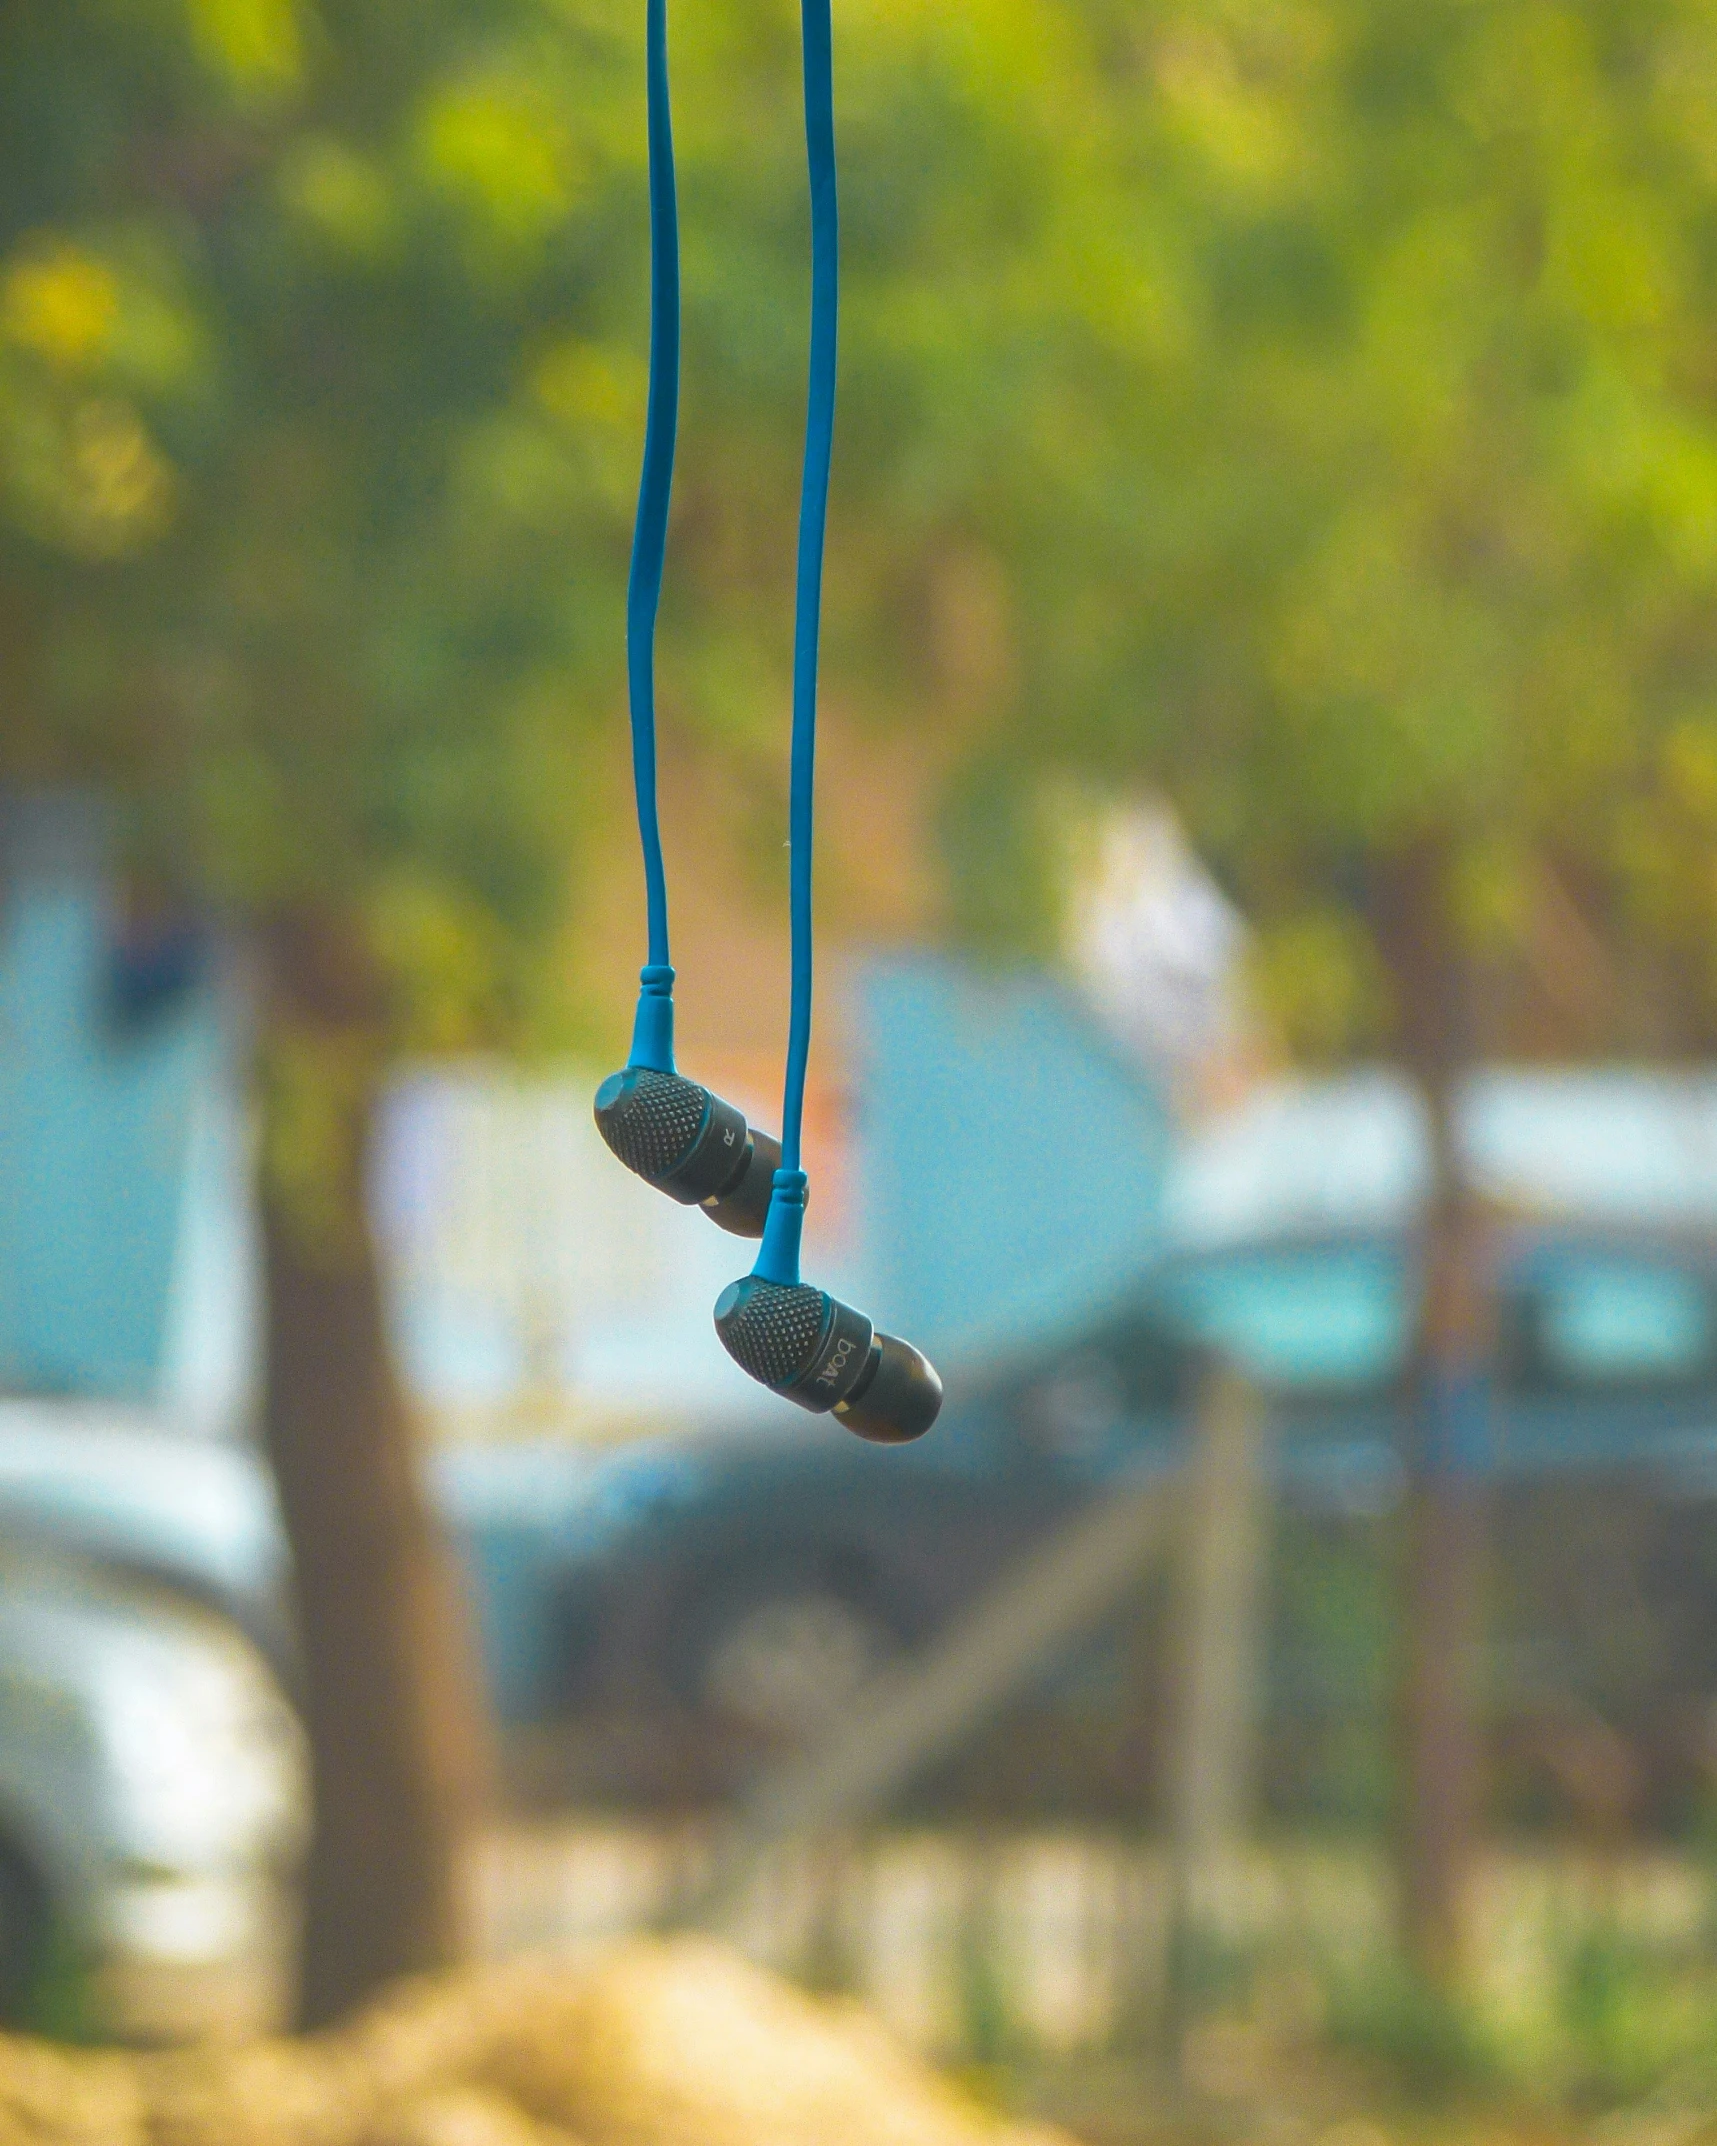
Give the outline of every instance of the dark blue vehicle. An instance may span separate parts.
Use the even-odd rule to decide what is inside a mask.
[[[727,1787],[765,1749],[815,1736],[884,1659],[922,1643],[1024,1550],[1123,1475],[1179,1459],[1203,1348],[1241,1318],[1270,1404],[1275,1469],[1285,1509],[1323,1523],[1370,1525],[1396,1505],[1405,1473],[1401,1370],[1410,1281],[1400,1242],[1355,1234],[1200,1255],[1154,1270],[1127,1305],[958,1401],[922,1448],[881,1453],[801,1415],[634,1443],[591,1456],[552,1443],[443,1450],[433,1461],[439,1503],[469,1567],[494,1699],[538,1788],[700,1795]],[[1535,1228],[1506,1244],[1502,1344],[1492,1415],[1494,1487],[1512,1562],[1583,1487],[1604,1512],[1654,1500],[1654,1541],[1704,1535],[1717,1480],[1717,1270],[1696,1242]],[[284,1559],[261,1464],[244,1449],[172,1440],[48,1403],[0,1405],[0,1523],[48,1531],[222,1604],[276,1645]],[[1677,1655],[1658,1675],[1689,1701],[1716,1682],[1701,1637],[1713,1614],[1702,1565],[1654,1578]],[[1546,1484],[1560,1486],[1562,1506],[1540,1507]]]
[[[895,1651],[919,1645],[1024,1550],[1114,1482],[1180,1460],[1205,1348],[1242,1318],[1269,1403],[1274,1468],[1284,1508],[1317,1524],[1376,1523],[1397,1506],[1407,1471],[1403,1368],[1412,1283],[1401,1241],[1354,1233],[1174,1261],[1147,1277],[1134,1301],[949,1409],[935,1439],[908,1454],[882,1454],[800,1421],[680,1441],[646,1441],[575,1477],[552,1452],[465,1453],[443,1463],[443,1494],[476,1571],[497,1695],[515,1721],[608,1724],[625,1769],[641,1752],[708,1786],[764,1741],[798,1740],[828,1725],[862,1677]],[[1555,1565],[1555,1534],[1583,1496],[1602,1514],[1649,1505],[1662,1555],[1652,1576],[1669,1651],[1655,1673],[1692,1696],[1717,1679],[1697,1637],[1710,1619],[1703,1565],[1668,1550],[1705,1530],[1717,1484],[1717,1266],[1699,1241],[1538,1227],[1505,1235],[1501,1253],[1502,1338],[1491,1410],[1490,1480],[1514,1577]],[[603,1743],[586,1735],[564,1744],[600,1787]]]

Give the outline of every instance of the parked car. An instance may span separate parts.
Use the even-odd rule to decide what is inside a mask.
[[[0,2016],[151,2039],[265,2024],[277,2017],[292,1926],[292,1880],[306,1831],[307,1791],[300,1728],[260,1652],[228,1621],[179,1594],[138,1584],[93,1561],[30,1540],[0,1539]]]
[[[514,1687],[518,1712],[635,1703],[646,1694],[761,1731],[795,1736],[836,1714],[865,1667],[926,1637],[1028,1545],[1121,1476],[1173,1465],[1181,1453],[1206,1343],[1244,1347],[1269,1408],[1271,1467],[1283,1502],[1320,1522],[1372,1523],[1399,1503],[1415,1438],[1404,1381],[1414,1278],[1400,1240],[1355,1236],[1286,1243],[1164,1269],[1147,1292],[978,1392],[956,1397],[933,1438],[902,1453],[875,1453],[824,1424],[633,1448],[569,1494],[554,1520],[543,1457],[489,1452],[447,1456],[444,1493],[480,1575],[479,1599],[542,1681]],[[1616,1484],[1668,1513],[1702,1511],[1717,1483],[1717,1275],[1700,1247],[1530,1229],[1504,1244],[1501,1337],[1485,1450],[1471,1455],[1521,1546],[1549,1495],[1614,1504]],[[1696,1691],[1709,1681],[1708,1663],[1665,1656],[1661,1673]],[[1693,1629],[1670,1605],[1682,1559],[1668,1551],[1660,1591],[1668,1624]],[[522,1572],[527,1598],[509,1610],[503,1590]],[[1664,1539],[1691,1540],[1685,1524],[1664,1519]]]
[[[1340,1517],[1387,1512],[1405,1479],[1403,1376],[1413,1279],[1400,1237],[1351,1233],[1252,1246],[1165,1265],[1130,1300],[997,1376],[987,1388],[961,1381],[932,1437],[899,1452],[871,1449],[830,1422],[764,1406],[751,1420],[596,1451],[543,1442],[442,1448],[432,1457],[435,1494],[471,1575],[492,1693],[504,1724],[529,1731],[573,1719],[626,1727],[632,1764],[647,1723],[651,1766],[672,1758],[682,1788],[719,1782],[760,1745],[802,1741],[835,1716],[862,1678],[895,1653],[919,1645],[1026,1547],[1122,1473],[1171,1465],[1180,1451],[1201,1348],[1214,1341],[1245,1352],[1272,1405],[1274,1466],[1285,1498],[1302,1510]],[[1487,1465],[1508,1497],[1535,1483],[1621,1473],[1682,1503],[1705,1496],[1717,1467],[1717,1281],[1696,1246],[1531,1229],[1504,1248],[1504,1332]],[[19,1404],[16,1430],[0,1406],[0,1517],[44,1527],[224,1605],[259,1636],[280,1628],[273,1602],[283,1563],[265,1472],[245,1448],[155,1440]]]
[[[253,1450],[233,1441],[171,1434],[157,1413],[95,1401],[13,1397],[0,1398],[0,1527],[63,1544],[99,1560],[113,1572],[183,1594],[233,1620],[290,1682],[291,1640],[286,1594],[288,1563],[272,1485]]]

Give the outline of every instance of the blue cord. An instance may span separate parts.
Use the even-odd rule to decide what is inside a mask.
[[[812,881],[815,744],[821,586],[835,406],[838,296],[838,216],[832,86],[832,30],[829,0],[802,0],[803,69],[812,235],[812,290],[808,396],[797,559],[790,799],[791,1006],[782,1117],[781,1158],[755,1273],[771,1281],[797,1283],[806,1186],[801,1164],[801,1132],[813,999]]]
[[[804,91],[812,224],[812,279],[809,381],[797,560],[790,808],[791,1005],[782,1120],[782,1156],[756,1270],[765,1279],[796,1283],[807,1181],[800,1164],[804,1093],[810,1042],[813,991],[812,882],[816,708],[821,585],[834,418],[838,292],[838,220],[832,92],[832,31],[829,0],[802,0]],[[634,777],[646,887],[649,961],[643,972],[630,1064],[673,1072],[673,1007],[665,877],[657,812],[654,701],[654,642],[663,573],[677,421],[680,338],[678,240],[666,42],[666,0],[647,0],[648,139],[652,259],[651,345],[646,436],[628,589],[627,638]]]
[[[648,927],[648,965],[644,968],[630,1064],[673,1073],[673,1007],[666,888],[657,808],[654,688],[654,641],[663,575],[677,423],[680,349],[679,255],[666,36],[666,0],[646,0],[647,121],[651,243],[651,332],[646,434],[630,568],[627,608],[628,674],[635,792],[645,878]]]

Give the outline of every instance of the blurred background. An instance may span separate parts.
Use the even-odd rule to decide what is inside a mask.
[[[722,1354],[708,1309],[746,1253],[612,1164],[588,1100],[624,1052],[644,935],[624,717],[623,614],[649,327],[642,10],[602,0],[0,0],[0,2017],[72,2039],[183,2040],[335,2019],[396,1974],[537,1946],[580,1957],[626,1929],[706,1926],[1093,2140],[1248,2133],[1372,2146],[1400,2124],[1691,2139],[1717,2100],[1717,17],[1701,0],[836,0],[844,274],[840,400],[826,601],[809,1271],[936,1358],[948,1405],[921,1448],[880,1452],[762,1396]],[[682,1065],[773,1127],[786,1019],[785,737],[808,278],[796,14],[783,0],[673,16],[687,363],[658,664]]]

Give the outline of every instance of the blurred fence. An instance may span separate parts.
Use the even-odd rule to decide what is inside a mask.
[[[943,2058],[1099,2052],[1155,2039],[1166,2017],[1175,1934],[1170,1859],[1160,1846],[1091,1833],[898,1832],[803,1843],[771,1856],[725,1929],[754,1957],[814,1986],[861,1995],[908,2041]],[[1245,1851],[1207,1869],[1196,1908],[1201,1953],[1198,2002],[1265,2010],[1285,2034],[1320,2030],[1334,1990],[1363,1987],[1391,1960],[1392,1896],[1387,1859],[1379,1847],[1298,1845]],[[1666,1958],[1708,1959],[1717,1903],[1717,1876],[1697,1858],[1664,1850],[1590,1857],[1528,1848],[1491,1852],[1474,1884],[1475,1982],[1486,2012],[1504,2033],[1550,2015],[1571,1959],[1596,1938]],[[484,1946],[498,1956],[538,1949],[577,1955],[658,1919],[707,1867],[714,1843],[706,1829],[558,1823],[499,1832],[484,1845],[476,1881]]]

